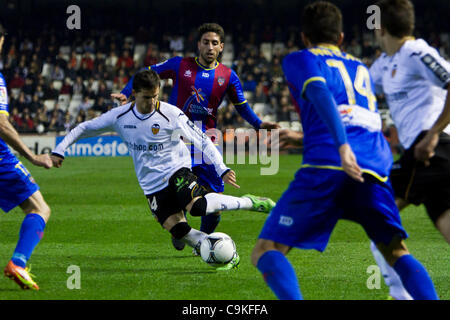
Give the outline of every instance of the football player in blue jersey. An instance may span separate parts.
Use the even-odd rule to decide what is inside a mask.
[[[370,239],[374,242],[387,261],[396,271],[410,294],[416,299],[438,299],[433,283],[424,267],[408,251],[403,240],[408,236],[402,226],[391,186],[388,178],[392,162],[392,155],[381,131],[381,120],[368,70],[361,61],[339,50],[339,46],[343,40],[341,11],[334,5],[324,1],[317,1],[305,7],[302,16],[302,39],[307,49],[289,54],[283,61],[283,68],[291,93],[299,108],[304,132],[304,154],[301,168],[268,217],[252,253],[252,262],[262,274],[267,284],[279,299],[303,299],[294,269],[285,256],[291,248],[314,249],[322,252],[326,247],[333,229],[339,219],[349,219],[361,225]]]
[[[215,129],[217,124],[217,110],[226,95],[240,115],[256,129],[274,129],[280,126],[275,123],[261,121],[253,111],[245,98],[241,83],[235,71],[219,62],[224,48],[225,33],[222,27],[215,23],[205,23],[199,27],[198,57],[174,57],[161,63],[143,68],[155,70],[162,79],[172,79],[174,84],[169,100],[170,104],[175,105],[183,111],[191,120],[197,124],[201,123],[201,127],[203,131]],[[193,172],[199,178],[199,183],[212,192],[224,192],[224,185],[221,179],[217,175],[212,165],[204,161],[197,163],[199,151],[192,147]],[[202,217],[200,230],[208,234],[214,232],[220,220],[220,213]],[[110,95],[124,104],[131,95],[133,77],[123,89],[120,94],[117,93]],[[181,251],[185,245],[173,239],[173,243],[176,249]]]
[[[17,245],[11,259],[3,271],[5,275],[13,280],[23,289],[39,290],[38,286],[33,279],[26,265],[34,249],[41,239],[47,222],[50,216],[50,209],[39,190],[39,187],[23,164],[13,155],[8,146],[13,148],[34,165],[48,169],[52,167],[52,162],[48,154],[35,155],[23,142],[9,120],[7,87],[2,74],[0,72],[0,207],[3,211],[7,212],[18,206],[22,209],[25,215],[20,231]],[[0,26],[0,53],[2,48],[6,34],[2,26]]]

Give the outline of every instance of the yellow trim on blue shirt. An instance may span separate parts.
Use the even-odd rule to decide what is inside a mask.
[[[326,82],[325,78],[317,76],[316,77],[312,77],[308,79],[304,82],[303,87],[301,93],[302,96],[305,90],[307,85],[312,82],[315,81],[321,81],[325,83],[326,83]]]
[[[0,110],[0,114],[4,114],[8,116],[9,116],[9,112],[5,110]]]
[[[247,102],[247,100],[244,100],[243,102],[235,104],[233,105],[236,106],[241,105]]]
[[[209,68],[209,69],[204,66],[198,61],[198,57],[195,57],[195,61],[197,64],[199,66],[206,71],[209,71],[214,69],[218,67],[219,66],[219,62],[217,60],[215,61],[216,65],[212,68]]]
[[[343,168],[338,166],[324,165],[318,165],[304,164],[300,167],[303,168],[313,168],[326,169],[343,171],[345,170]],[[383,177],[371,170],[367,169],[362,169],[362,172],[366,173],[371,175],[377,179],[382,182],[386,182],[388,179],[388,177]]]

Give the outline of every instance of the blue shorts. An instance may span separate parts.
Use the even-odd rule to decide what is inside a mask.
[[[267,219],[258,238],[266,239],[292,247],[322,251],[326,248],[332,231],[339,219],[347,219],[359,223],[364,229],[370,239],[377,243],[381,242],[388,244],[396,235],[404,240],[408,236],[401,224],[399,212],[395,203],[392,187],[389,182],[385,183],[379,181],[369,174],[364,174],[365,183],[360,183],[350,178],[345,172],[337,170],[312,168],[302,168],[296,173],[295,178],[279,200]]]
[[[15,163],[0,164],[0,207],[3,211],[8,212],[19,205],[26,200],[40,188],[38,186],[29,172],[21,162]]]
[[[198,178],[197,182],[201,185],[208,189],[209,188],[215,192],[220,193],[224,191],[224,183],[221,177],[217,175],[214,165],[211,165],[203,163],[202,164],[194,165],[192,167],[192,171]]]

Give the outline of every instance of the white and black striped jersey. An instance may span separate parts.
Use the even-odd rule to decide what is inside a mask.
[[[401,49],[391,56],[384,53],[374,62],[370,69],[370,73],[375,85],[377,93],[384,93],[394,123],[399,133],[400,142],[407,150],[421,132],[431,128],[443,110],[446,97],[446,88],[450,82],[450,63],[440,56],[436,49],[430,46],[422,39],[406,40]],[[450,125],[443,130],[450,135]]]
[[[69,132],[61,143],[57,145],[53,153],[63,156],[67,148],[78,139],[94,136],[102,133],[116,131],[127,145],[134,163],[137,178],[141,187],[146,195],[154,193],[166,187],[171,176],[182,167],[191,168],[191,157],[190,152],[181,138],[191,141],[198,149],[202,150],[204,154],[214,165],[218,175],[222,176],[228,169],[224,163],[221,155],[211,141],[199,128],[195,126],[179,108],[164,102],[158,102],[154,111],[149,114],[140,114],[133,102],[113,109],[95,119],[82,123]]]

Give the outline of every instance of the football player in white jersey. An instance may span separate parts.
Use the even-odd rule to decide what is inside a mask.
[[[208,235],[192,228],[187,223],[183,210],[189,211],[192,216],[203,216],[220,211],[244,209],[256,211],[269,212],[275,204],[271,199],[248,195],[237,197],[208,192],[197,183],[197,177],[192,173],[190,152],[181,138],[189,140],[211,160],[218,174],[225,182],[237,188],[235,172],[224,165],[221,155],[211,141],[200,129],[195,126],[179,108],[158,100],[160,79],[154,70],[145,70],[136,74],[133,83],[133,93],[135,101],[115,108],[95,119],[82,123],[68,133],[52,152],[52,159],[55,167],[61,167],[66,149],[78,139],[113,131],[117,132],[127,145],[134,163],[137,178],[142,189],[148,200],[151,212],[164,229],[170,232],[175,239],[181,240],[192,247],[198,249],[201,241]],[[239,263],[238,255],[223,269],[229,269],[237,267]]]
[[[430,218],[446,240],[450,243],[450,77],[450,63],[440,56],[437,50],[428,45],[424,40],[412,38],[414,27],[414,6],[409,0],[382,0],[377,3],[381,13],[381,28],[375,31],[376,38],[384,52],[371,66],[370,73],[378,93],[384,93],[393,120],[399,134],[400,141],[405,150],[401,158],[394,164],[390,177],[396,196],[396,201],[400,210],[411,203],[415,205],[424,204]],[[394,270],[388,265],[372,243],[371,248],[384,276],[392,297],[396,299],[411,299]]]

